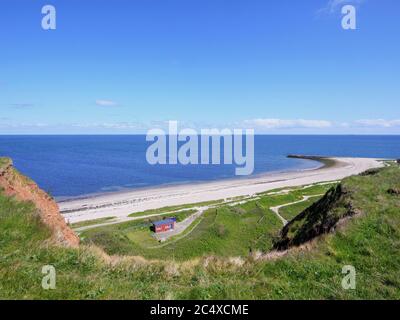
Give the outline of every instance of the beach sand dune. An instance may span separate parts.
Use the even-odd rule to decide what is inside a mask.
[[[75,199],[59,202],[59,207],[66,220],[72,223],[112,216],[119,218],[127,217],[131,213],[140,212],[151,209],[217,200],[241,196],[248,196],[278,188],[301,186],[320,182],[341,180],[346,177],[364,172],[369,169],[382,167],[383,163],[379,159],[365,158],[325,158],[333,161],[333,165],[329,165],[316,169],[291,172],[259,175],[255,177],[225,180],[203,183],[187,184],[144,189],[105,194],[79,199]]]

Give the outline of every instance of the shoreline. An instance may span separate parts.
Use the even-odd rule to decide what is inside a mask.
[[[305,169],[298,171],[259,174],[253,177],[225,179],[215,181],[162,186],[108,193],[77,199],[68,200],[59,202],[60,211],[68,222],[73,223],[113,216],[119,218],[126,217],[132,213],[172,206],[220,200],[240,196],[248,196],[278,188],[287,187],[292,187],[328,181],[340,180],[348,176],[358,174],[372,168],[382,167],[382,159],[368,158],[346,158],[291,155],[293,157],[321,162],[323,166],[312,169]]]
[[[130,187],[122,187],[118,190],[89,193],[75,196],[65,196],[55,197],[56,202],[60,205],[61,204],[76,201],[86,200],[106,196],[110,196],[131,193],[131,192],[146,191],[148,190],[153,191],[159,189],[163,189],[182,186],[190,186],[220,182],[225,182],[247,180],[254,179],[286,173],[292,173],[297,172],[310,171],[325,168],[335,163],[329,163],[329,158],[316,156],[287,155],[287,158],[293,158],[305,160],[310,160],[316,163],[315,167],[307,168],[294,168],[268,171],[262,172],[248,176],[238,176],[219,178],[221,179],[187,181],[164,183],[157,185],[151,185],[140,187],[128,188]]]

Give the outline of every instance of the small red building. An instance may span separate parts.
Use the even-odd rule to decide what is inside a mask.
[[[175,227],[176,218],[169,218],[167,219],[162,220],[154,222],[153,223],[153,231],[156,233],[165,232],[171,230],[173,230]]]

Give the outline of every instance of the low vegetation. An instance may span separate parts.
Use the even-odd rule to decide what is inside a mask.
[[[179,211],[196,207],[206,206],[210,205],[214,205],[224,202],[221,200],[215,200],[217,201],[212,201],[196,203],[183,205],[172,206],[155,209],[150,209],[145,211],[133,213],[127,216],[130,217],[137,217],[151,215],[159,214],[172,213],[175,211]]]
[[[9,161],[9,160],[8,158],[0,157],[0,168],[1,168],[6,165]]]
[[[289,221],[296,217],[299,213],[303,211],[321,198],[318,195],[317,197],[313,197],[305,201],[304,201],[284,207],[279,210],[280,215],[288,221]]]
[[[257,251],[265,252],[271,250],[274,238],[282,227],[282,223],[269,207],[302,199],[303,195],[323,193],[332,185],[319,185],[306,188],[294,188],[289,194],[279,194],[272,196],[264,195],[240,204],[232,205],[232,200],[224,204],[220,202],[204,203],[199,205],[207,205],[214,204],[216,207],[206,211],[200,219],[193,222],[196,226],[190,233],[176,241],[176,237],[170,239],[160,247],[157,242],[152,236],[147,220],[134,221],[108,226],[104,226],[86,231],[81,234],[86,244],[94,244],[100,246],[109,254],[139,255],[151,259],[175,259],[180,261],[208,255],[214,255],[227,257],[232,256],[245,256]],[[163,210],[153,210],[148,214],[161,213],[168,210],[164,208]],[[173,215],[178,217],[178,223],[182,213]],[[153,217],[152,220],[156,220],[161,217]],[[243,198],[234,200],[242,202]]]
[[[79,249],[70,249],[54,246],[48,240],[51,234],[36,215],[32,204],[19,202],[0,194],[0,299],[227,299],[400,299],[400,196],[387,190],[400,190],[400,169],[392,166],[371,174],[348,178],[341,183],[341,187],[346,193],[346,199],[336,204],[335,212],[345,212],[348,202],[358,214],[335,226],[335,232],[324,234],[306,248],[290,250],[283,258],[269,260],[257,259],[256,250],[266,250],[279,240],[280,221],[269,211],[268,207],[301,199],[304,193],[312,190],[298,189],[286,195],[265,196],[234,207],[222,207],[207,211],[198,226],[186,237],[161,249],[154,249],[154,255],[129,238],[126,232],[127,225],[105,229],[93,230],[91,241],[98,244],[108,251],[125,252],[131,256],[109,256],[96,246],[83,244]],[[57,284],[55,290],[45,290],[41,288],[42,275],[41,270],[44,265],[53,265],[57,273]],[[349,264],[357,268],[356,290],[344,290],[341,285],[343,276],[342,267]],[[292,235],[302,231],[316,211],[309,211],[308,217],[301,218]],[[111,239],[111,244],[125,245],[125,247],[108,247],[109,243],[100,243],[101,234]],[[142,254],[156,258],[150,261],[142,257],[133,257]],[[114,228],[122,228],[121,232],[112,232]],[[120,236],[124,241],[112,239]]]
[[[75,229],[75,228],[79,228],[87,226],[101,224],[101,223],[110,222],[116,218],[114,217],[104,217],[106,218],[101,218],[89,220],[73,223],[69,226]]]

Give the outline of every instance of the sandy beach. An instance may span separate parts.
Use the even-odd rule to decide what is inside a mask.
[[[364,172],[369,169],[383,167],[381,159],[365,158],[325,158],[333,161],[333,165],[327,165],[317,169],[299,171],[293,172],[265,174],[256,177],[225,180],[204,183],[177,185],[104,194],[96,196],[59,202],[60,211],[68,222],[73,223],[107,217],[114,217],[121,218],[126,217],[131,213],[171,206],[218,200],[241,196],[248,196],[278,188],[301,186],[315,183],[340,180],[346,177]]]

